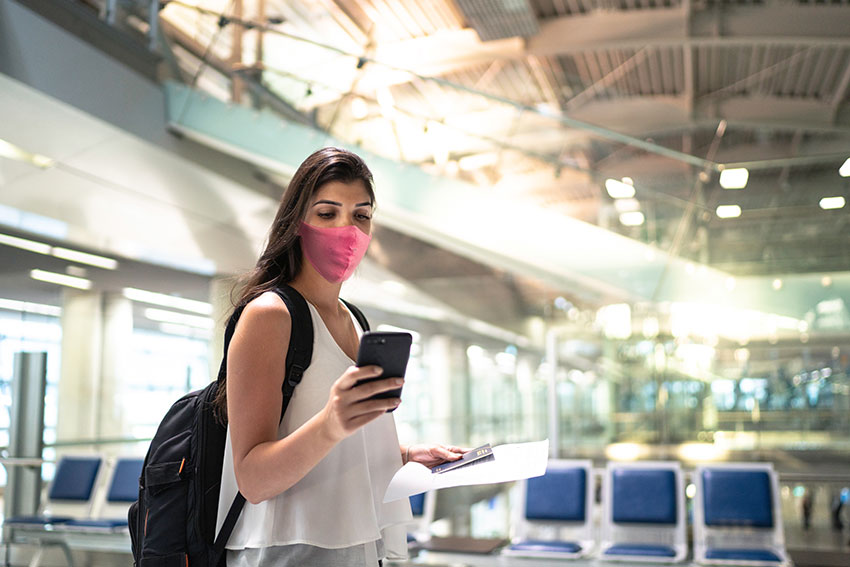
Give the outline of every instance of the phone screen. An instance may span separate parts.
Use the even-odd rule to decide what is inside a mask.
[[[374,380],[392,377],[404,377],[410,353],[412,338],[411,333],[401,332],[393,332],[375,331],[362,334],[357,357],[357,366],[378,365],[383,369],[383,373],[378,377],[362,380],[357,385]],[[377,394],[372,398],[392,398],[401,396],[402,388]]]

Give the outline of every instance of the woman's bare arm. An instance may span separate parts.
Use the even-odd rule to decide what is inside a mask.
[[[398,379],[390,378],[353,387],[358,380],[379,375],[381,370],[373,366],[361,368],[350,367],[332,386],[326,406],[294,432],[283,439],[277,439],[282,397],[281,387],[285,373],[285,364],[291,330],[291,317],[283,301],[274,292],[268,292],[247,304],[235,331],[228,351],[227,403],[236,478],[240,491],[249,502],[257,503],[275,496],[298,482],[340,441],[367,423],[381,416],[386,410],[398,405],[399,399],[368,400],[373,394],[399,387]]]

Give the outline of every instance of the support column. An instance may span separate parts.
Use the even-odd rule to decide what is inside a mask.
[[[223,353],[225,328],[233,307],[233,301],[237,299],[237,294],[233,292],[235,281],[233,277],[214,277],[210,283],[209,300],[213,307],[211,316],[214,322],[212,335],[210,339],[209,362],[210,380],[216,380]]]
[[[131,301],[119,294],[108,294],[103,299],[103,314],[102,325],[103,331],[101,347],[101,368],[97,404],[95,431],[97,437],[120,437],[130,433],[124,420],[124,407],[127,402],[128,391],[126,386],[130,369],[129,364],[132,354],[133,316],[133,306]]]
[[[19,352],[14,355],[14,373],[12,385],[12,401],[9,434],[9,456],[13,458],[28,459],[41,459],[43,450],[44,412],[46,381],[47,354],[43,352]],[[41,494],[41,466],[12,466],[7,468],[8,477],[4,497],[4,516],[31,515],[37,513]]]
[[[469,379],[465,363],[465,351],[462,360],[458,353],[462,350],[448,335],[434,335],[426,343],[426,351],[428,374],[428,388],[431,398],[432,411],[425,429],[425,440],[435,442],[451,444],[461,444],[468,441],[468,429],[466,423],[468,419],[467,386]]]
[[[102,357],[101,353],[103,329],[102,306],[102,296],[99,292],[65,290],[62,317],[62,353],[57,426],[57,440],[88,439],[95,438],[97,431],[97,401],[100,397],[99,391]]]

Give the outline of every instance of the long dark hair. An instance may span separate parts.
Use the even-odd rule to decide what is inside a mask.
[[[334,147],[326,147],[315,152],[305,159],[296,171],[283,195],[268,236],[266,248],[259,258],[254,269],[243,276],[233,289],[237,290],[238,298],[234,303],[234,311],[244,306],[257,297],[295,279],[300,272],[302,263],[302,252],[298,233],[301,220],[305,218],[310,203],[317,190],[327,183],[334,181],[349,183],[363,181],[373,206],[375,202],[372,173],[362,159],[352,152]],[[214,405],[217,417],[223,423],[227,423],[226,392],[226,376],[221,376]]]

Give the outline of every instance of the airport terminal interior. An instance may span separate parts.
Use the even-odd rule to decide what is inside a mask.
[[[254,266],[284,190],[303,159],[322,146],[341,146],[362,156],[375,176],[374,235],[366,256],[340,295],[362,309],[374,330],[407,330],[414,337],[396,427],[402,444],[439,442],[469,447],[549,441],[549,483],[561,468],[581,476],[581,518],[531,517],[532,494],[544,480],[446,488],[412,500],[417,523],[410,527],[410,559],[383,565],[553,565],[649,564],[850,567],[850,72],[850,2],[839,0],[0,0],[0,480],[4,565],[132,566],[126,502],[107,502],[108,483],[128,461],[141,459],[173,401],[214,381],[222,355],[224,327],[240,277]],[[722,533],[711,516],[711,474],[763,474],[762,519],[733,519]],[[648,471],[670,474],[672,525],[656,517],[635,533],[654,502],[617,503],[616,483],[634,473],[651,485]],[[62,460],[93,457],[103,464],[92,492],[73,506],[54,497]],[[47,513],[67,513],[82,521],[125,518],[106,530],[17,524],[9,519]],[[579,551],[522,551],[520,539],[532,531],[551,545],[571,529]],[[747,549],[747,537],[771,548],[767,555],[718,557],[709,547],[717,539]],[[671,555],[618,556],[612,548],[643,543],[667,546]],[[740,514],[759,490],[740,483]]]

